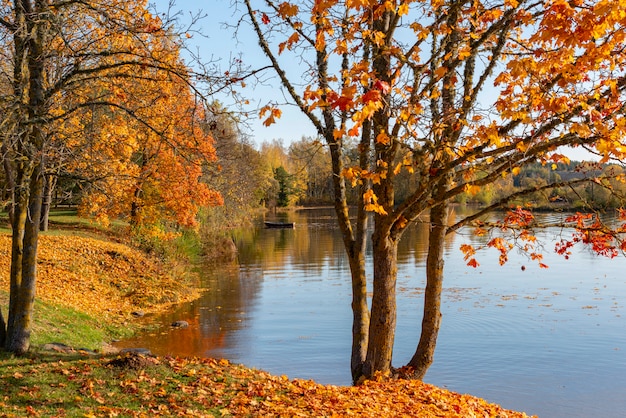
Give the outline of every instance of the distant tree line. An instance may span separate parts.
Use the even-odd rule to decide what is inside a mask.
[[[538,192],[526,195],[514,202],[514,205],[527,205],[541,209],[604,209],[620,207],[621,198],[626,194],[626,176],[622,167],[615,164],[578,161],[566,163],[561,162],[553,164],[537,162],[521,167],[516,175],[504,177],[475,191],[470,191],[460,194],[455,201],[460,204],[489,205],[517,191],[536,187]],[[266,189],[263,201],[269,205],[283,207],[300,205],[305,206],[332,204],[332,175],[328,150],[315,138],[304,138],[286,147],[280,140],[261,145],[260,155],[272,168],[274,186]],[[416,179],[407,173],[399,173],[395,180],[396,204],[401,204],[408,196]],[[583,178],[602,178],[604,179],[575,185],[541,190],[547,184],[560,181],[564,182]],[[353,193],[348,197],[354,204],[356,193]],[[351,161],[347,161],[345,166],[349,166]],[[355,147],[353,155],[357,152]]]

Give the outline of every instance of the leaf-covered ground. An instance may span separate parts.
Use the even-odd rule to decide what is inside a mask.
[[[300,416],[339,417],[347,416],[364,417],[526,417],[525,414],[506,410],[475,397],[458,394],[416,381],[389,381],[371,382],[355,387],[320,385],[312,381],[292,380],[231,364],[225,360],[201,359],[144,358],[144,364],[136,368],[122,367],[123,361],[110,359],[48,360],[38,358],[26,363],[11,362],[0,370],[0,417],[42,416],[127,417],[177,416],[198,417],[250,417],[269,416],[296,417]]]
[[[418,381],[388,380],[367,383],[357,387],[343,387],[317,384],[313,381],[291,380],[232,364],[225,360],[200,359],[143,358],[133,367],[122,367],[125,358],[100,357],[90,358],[37,351],[29,357],[16,358],[0,353],[0,417],[46,416],[71,417],[233,416],[238,417],[253,416],[458,417],[526,417],[523,413],[508,411],[475,397],[453,393]],[[163,264],[130,247],[104,239],[62,235],[41,237],[39,262],[38,297],[52,308],[47,310],[40,309],[39,314],[43,316],[62,307],[84,313],[104,323],[122,324],[128,320],[132,311],[162,309],[170,303],[194,297],[193,293],[182,288],[175,274],[165,274]],[[0,236],[0,289],[8,290],[9,236]],[[58,327],[51,318],[38,318],[43,326]]]
[[[180,278],[170,273],[165,273],[161,262],[147,256],[139,250],[120,243],[108,241],[103,238],[61,235],[62,236],[40,236],[38,262],[37,299],[75,309],[105,321],[124,322],[133,311],[140,310],[148,311],[162,309],[166,306],[196,297],[195,293],[181,285]],[[0,235],[0,289],[9,289],[10,235]]]

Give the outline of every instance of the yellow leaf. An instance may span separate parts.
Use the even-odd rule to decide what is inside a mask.
[[[278,12],[281,17],[286,18],[297,16],[299,10],[297,5],[293,5],[293,4],[286,2],[282,2],[278,7]]]
[[[376,142],[382,144],[387,145],[390,143],[390,139],[388,135],[383,131],[379,133],[376,138]]]
[[[479,191],[480,193],[481,187],[479,186],[470,184],[466,184],[465,187],[465,192],[466,192],[471,195],[476,195]]]
[[[458,54],[459,54],[458,56],[460,60],[464,60],[470,56],[471,54],[471,53],[468,47],[466,47],[460,49]]]
[[[435,71],[435,76],[438,78],[442,78],[447,72],[448,71],[447,68],[443,67],[441,67],[436,70]]]

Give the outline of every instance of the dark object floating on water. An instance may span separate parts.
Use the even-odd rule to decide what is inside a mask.
[[[295,227],[295,223],[291,222],[269,222],[265,221],[264,224],[266,228],[293,228]]]

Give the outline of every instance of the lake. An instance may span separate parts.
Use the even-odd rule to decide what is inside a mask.
[[[467,229],[449,237],[447,244],[443,304],[443,318],[435,359],[424,381],[458,392],[475,395],[509,408],[544,417],[623,417],[626,413],[626,260],[623,256],[611,260],[593,255],[586,249],[578,247],[568,261],[552,252],[559,230],[551,229],[538,234],[546,243],[544,254],[548,269],[540,269],[535,262],[513,251],[506,266],[499,266],[495,249],[478,253],[479,268],[467,267],[459,250],[461,243],[479,243]],[[260,219],[257,227],[234,235],[239,252],[236,264],[203,267],[202,287],[206,289],[201,299],[159,317],[144,319],[162,324],[157,330],[120,343],[120,347],[146,347],[158,355],[217,357],[293,378],[313,379],[324,384],[350,385],[349,361],[351,341],[350,280],[349,268],[332,209],[315,209],[268,216],[268,220],[296,222],[296,229],[264,229]],[[425,269],[427,224],[419,223],[404,234],[398,254],[398,323],[393,366],[405,365],[415,350],[420,332]],[[185,329],[170,329],[173,320],[187,320],[191,325]]]

